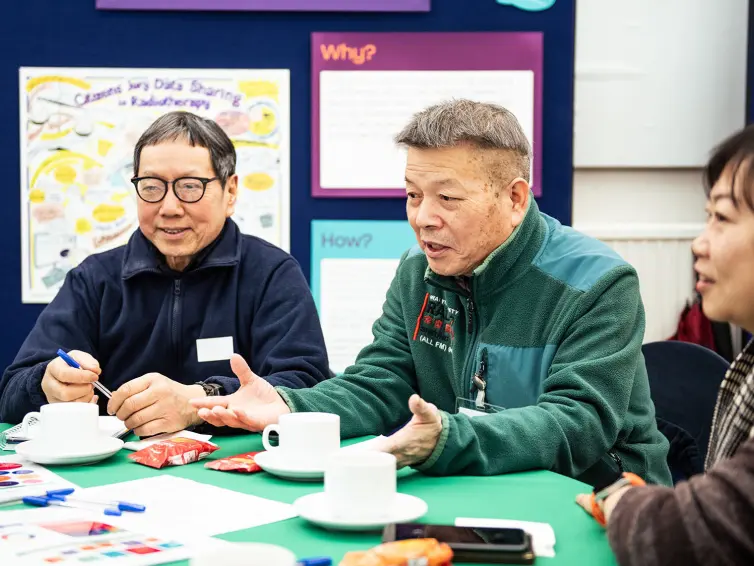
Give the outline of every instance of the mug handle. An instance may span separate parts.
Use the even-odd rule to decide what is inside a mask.
[[[266,426],[263,432],[262,436],[262,440],[264,448],[269,451],[278,448],[278,446],[274,446],[270,444],[269,439],[269,435],[271,432],[275,432],[279,435],[280,433],[278,424],[271,424]]]
[[[21,433],[25,438],[30,438],[29,433],[29,429],[32,423],[31,422],[32,420],[36,420],[38,425],[41,420],[41,416],[40,412],[28,412],[24,417],[22,421]]]

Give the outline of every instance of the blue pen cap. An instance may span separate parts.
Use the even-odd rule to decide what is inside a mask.
[[[22,498],[22,502],[25,504],[43,507],[49,506],[51,500],[46,497],[40,496],[28,496]]]
[[[144,512],[146,508],[144,505],[134,503],[122,502],[118,502],[118,508],[120,511],[133,512]]]
[[[314,557],[312,558],[307,558],[299,560],[297,563],[298,566],[332,566],[332,559],[328,557]]]
[[[61,500],[65,500],[65,497],[74,493],[75,489],[73,488],[62,488],[64,489],[50,490],[46,492],[46,496],[53,499]]]
[[[110,516],[120,516],[123,514],[122,513],[119,509],[111,507],[109,507],[104,509],[104,514]]]

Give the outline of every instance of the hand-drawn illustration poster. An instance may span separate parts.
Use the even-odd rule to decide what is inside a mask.
[[[159,115],[176,110],[188,111],[216,121],[234,142],[238,158],[239,196],[234,218],[243,232],[258,236],[284,249],[289,247],[289,70],[236,70],[41,68],[20,68],[20,84],[22,260],[22,300],[26,303],[47,303],[55,296],[67,272],[88,256],[124,244],[138,225],[136,207],[138,198],[130,181],[133,176],[133,147],[141,134]]]

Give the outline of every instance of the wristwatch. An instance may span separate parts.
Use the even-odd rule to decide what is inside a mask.
[[[645,481],[637,475],[629,472],[624,472],[618,480],[601,490],[593,492],[591,498],[591,512],[596,521],[602,526],[606,526],[606,520],[600,503],[625,486],[646,486]]]
[[[200,381],[195,383],[200,386],[204,389],[206,396],[210,397],[215,396],[222,396],[224,393],[224,389],[222,385],[213,383],[208,383]]]

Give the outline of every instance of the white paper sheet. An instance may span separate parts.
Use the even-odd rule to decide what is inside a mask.
[[[325,189],[357,189],[404,188],[405,155],[394,145],[393,137],[406,125],[413,114],[432,104],[454,98],[466,98],[482,102],[492,102],[504,106],[516,116],[530,142],[533,138],[534,116],[534,75],[532,71],[321,71],[320,76],[320,186]]]
[[[170,475],[164,474],[159,476],[91,488],[79,492],[79,497],[101,501],[118,500],[146,505],[145,513],[125,513],[120,519],[120,524],[135,530],[156,529],[175,522],[176,517],[180,517],[180,531],[189,536],[211,536],[268,524],[292,518],[297,516],[292,505],[282,503]]]
[[[0,564],[19,566],[48,566],[52,564],[84,564],[87,560],[99,563],[116,563],[123,566],[149,566],[186,559],[199,552],[203,553],[228,544],[224,541],[207,537],[179,535],[160,529],[138,530],[123,525],[122,517],[109,517],[100,512],[90,510],[57,508],[37,508],[19,511],[6,511],[0,514]]]
[[[387,291],[394,276],[399,259],[344,259],[326,258],[321,261],[320,292],[320,316],[331,368],[336,372],[340,372],[353,363],[361,349],[373,341],[371,327],[381,314]]]
[[[510,520],[497,519],[467,518],[460,517],[455,519],[455,526],[462,527],[497,528],[521,528],[532,537],[533,548],[536,556],[541,557],[555,557],[555,552],[554,547],[556,543],[555,534],[550,524],[544,523]]]

